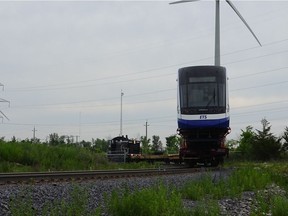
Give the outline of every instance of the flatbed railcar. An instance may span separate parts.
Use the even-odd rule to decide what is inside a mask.
[[[225,156],[228,156],[229,151],[225,146],[225,138],[230,133],[229,120],[230,122],[229,108],[228,85],[226,73],[226,68],[219,66],[193,66],[189,67],[180,68],[178,72],[177,104],[178,122],[178,134],[182,136],[183,140],[180,149],[179,156],[181,160],[193,166],[199,163],[209,164],[213,166],[216,166],[223,161]]]
[[[160,154],[148,154],[130,155],[129,158],[130,160],[128,161],[135,162],[145,161],[150,163],[159,162],[163,162],[167,164],[173,163],[176,164],[181,164],[182,162],[180,159],[179,154],[167,154],[164,153]]]
[[[142,154],[141,151],[140,145],[140,141],[133,139],[129,139],[128,136],[119,136],[114,138],[109,141],[109,150],[107,155],[109,160],[115,162],[136,162],[145,161],[150,163],[159,162],[172,163],[179,164],[181,163],[180,159],[179,154],[166,154],[162,152],[160,152],[156,154]]]

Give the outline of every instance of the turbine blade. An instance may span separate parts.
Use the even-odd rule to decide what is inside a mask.
[[[230,0],[226,0],[226,1],[235,12],[246,26],[252,34],[259,44],[261,46],[262,46],[256,35],[254,33],[248,24],[245,20],[240,13],[232,3]]]
[[[179,0],[181,1],[177,1],[169,3],[169,4],[173,4],[184,3],[191,2],[200,1],[198,0]]]

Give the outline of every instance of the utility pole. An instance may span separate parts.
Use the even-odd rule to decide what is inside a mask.
[[[35,135],[37,130],[35,129],[35,125],[33,131],[32,129],[33,133],[33,140],[34,144],[36,140],[36,136]]]
[[[122,97],[124,96],[124,92],[123,94],[122,90],[121,88],[121,101],[120,114],[120,132],[119,136],[122,136]]]
[[[147,127],[151,125],[148,125],[148,122],[146,119],[146,122],[144,126],[145,126],[146,135],[145,133],[145,136],[147,141],[147,136],[148,132],[147,134],[148,129],[149,128]]]
[[[79,141],[80,143],[81,131],[81,124],[82,118],[82,114],[80,111],[79,116]],[[78,142],[77,141],[77,143],[78,143]]]
[[[76,144],[79,144],[78,138],[79,140],[80,136],[78,135],[74,136],[76,137]]]

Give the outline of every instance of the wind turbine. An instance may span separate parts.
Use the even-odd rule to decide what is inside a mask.
[[[220,8],[220,0],[216,0],[215,17],[215,66],[220,66],[220,12],[219,14]],[[238,16],[246,26],[252,34],[260,46],[262,46],[260,42],[248,24],[240,13],[232,3],[230,0],[226,0],[226,1]],[[177,1],[169,3],[170,4],[174,4],[190,2],[198,1],[200,0],[179,0],[181,1]]]

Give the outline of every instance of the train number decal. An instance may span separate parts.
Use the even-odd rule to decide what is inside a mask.
[[[200,115],[200,119],[203,120],[203,119],[207,119],[207,115]]]

